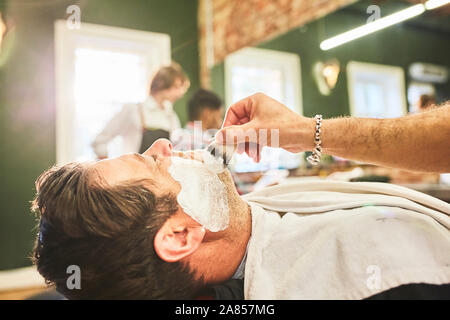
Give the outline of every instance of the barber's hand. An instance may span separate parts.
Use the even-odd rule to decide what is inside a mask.
[[[216,141],[223,144],[236,145],[238,153],[245,152],[256,161],[260,161],[260,152],[264,146],[279,147],[295,153],[314,149],[314,143],[315,121],[314,119],[304,117],[294,112],[279,102],[261,93],[257,93],[238,102],[231,106],[228,110],[222,128],[216,136]],[[265,138],[265,132],[267,132],[267,138]]]

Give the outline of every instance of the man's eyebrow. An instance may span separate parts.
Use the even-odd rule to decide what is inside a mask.
[[[140,154],[138,153],[134,153],[133,155],[135,159],[136,159],[146,164],[147,164],[147,162],[145,158]]]
[[[151,167],[148,161],[145,157],[138,153],[134,153],[133,155],[135,158],[136,159],[143,163],[149,167]],[[154,155],[151,155],[152,158],[156,160],[156,159]]]

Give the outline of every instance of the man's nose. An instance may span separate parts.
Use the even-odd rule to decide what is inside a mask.
[[[159,155],[168,157],[172,155],[172,145],[170,141],[162,138],[157,140],[142,154],[148,156],[155,155]]]

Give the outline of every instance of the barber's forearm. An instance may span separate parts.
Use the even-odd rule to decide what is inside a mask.
[[[342,118],[323,120],[321,135],[323,153],[374,164],[413,170],[435,172],[450,172],[450,119],[450,108],[443,109],[417,115],[404,117],[396,119],[380,119]]]
[[[345,118],[325,120],[322,127],[322,143],[323,153],[337,156],[353,160],[361,161],[374,164],[384,165],[395,164],[399,165],[400,158],[405,157],[405,153],[410,152],[397,145],[398,141],[403,139],[401,131],[395,128],[390,120],[383,119]]]

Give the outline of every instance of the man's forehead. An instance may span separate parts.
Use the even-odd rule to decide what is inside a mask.
[[[108,159],[101,160],[95,163],[94,167],[98,174],[101,178],[106,180],[110,184],[114,184],[128,180],[138,178],[145,178],[146,172],[146,168],[144,164],[139,159],[139,157],[133,154],[127,154],[116,158]]]

